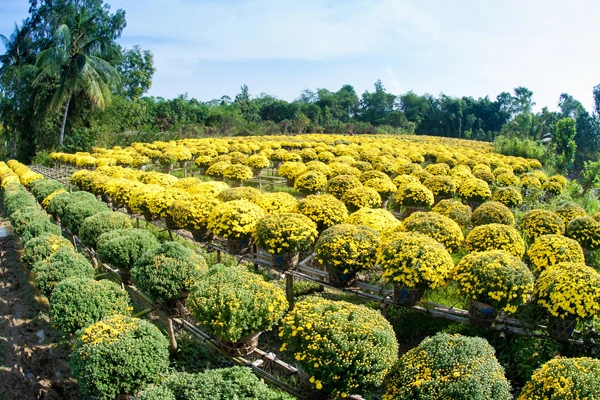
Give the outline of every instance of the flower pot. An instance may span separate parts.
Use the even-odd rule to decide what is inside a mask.
[[[273,264],[274,268],[282,270],[290,270],[296,267],[299,261],[299,252],[290,252],[286,253],[282,253],[273,255]]]
[[[251,241],[249,238],[237,239],[233,238],[229,238],[227,241],[227,248],[229,252],[233,255],[240,255],[245,254],[249,252],[251,248]]]
[[[254,178],[255,177],[261,176],[260,175],[262,171],[262,169],[253,168],[252,170]]]
[[[125,206],[127,213],[128,213],[132,215],[135,214],[135,213],[132,208],[128,205]]]
[[[133,285],[133,280],[132,282],[131,274],[129,270],[125,268],[118,268],[119,275],[121,279],[121,282],[125,285]]]
[[[425,207],[419,206],[405,206],[405,210],[404,215],[405,218],[409,217],[412,213],[416,212],[420,212],[425,211]]]
[[[420,301],[424,294],[424,289],[408,288],[403,287],[395,285],[394,288],[394,298],[397,303],[402,306],[407,307],[412,307],[416,305]]]
[[[178,230],[179,228],[178,226],[170,215],[167,215],[164,220],[165,220],[165,222],[167,229],[172,230]]]
[[[242,181],[236,180],[231,180],[231,185],[229,185],[233,188],[238,187],[242,187]]]
[[[577,321],[573,319],[562,319],[555,317],[550,317],[547,329],[548,334],[553,338],[560,341],[567,341],[571,337],[576,325]]]
[[[144,218],[148,223],[152,222],[157,219],[156,218],[152,213],[148,212],[144,212],[143,214]]]
[[[341,288],[352,286],[356,280],[356,273],[354,272],[344,273],[330,267],[326,265],[326,269],[328,273],[328,282],[333,286]]]
[[[480,327],[488,328],[492,326],[500,312],[495,308],[489,305],[475,300],[471,300],[469,311],[469,320],[472,325]]]
[[[301,366],[296,365],[298,382],[297,385],[297,389],[304,399],[319,400],[325,400],[330,398],[330,393],[326,391],[322,390],[316,389],[315,384],[310,382],[310,378],[307,373],[303,370]]]
[[[293,188],[294,186],[294,180],[288,179],[287,178],[286,183],[287,187],[289,187]]]
[[[194,240],[200,243],[210,243],[213,239],[213,233],[207,230],[193,230],[191,231],[190,231]]]
[[[245,356],[253,352],[257,348],[258,344],[258,339],[261,333],[262,332],[258,332],[239,339],[238,341],[234,342],[222,341],[217,338],[218,343],[220,348],[226,353],[231,356],[238,357]]]
[[[112,197],[107,195],[102,194],[101,196],[101,200],[106,203],[109,204],[111,204],[113,201]]]

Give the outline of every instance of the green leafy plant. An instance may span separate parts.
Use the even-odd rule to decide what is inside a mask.
[[[97,251],[101,260],[117,268],[123,268],[129,270],[134,266],[135,261],[139,259],[146,253],[159,247],[160,243],[153,234],[149,231],[141,229],[121,229],[101,234],[97,240]]]
[[[104,233],[120,229],[127,229],[132,228],[132,225],[129,216],[121,213],[110,211],[107,211],[98,213],[86,218],[81,225],[79,231],[79,235],[83,243],[95,249],[96,247],[98,237]]]
[[[95,274],[95,270],[86,258],[82,255],[73,251],[70,247],[62,247],[48,258],[38,262],[33,267],[33,271],[35,275],[35,283],[42,294],[49,298],[57,284],[64,279],[71,277],[85,277],[93,280]]]

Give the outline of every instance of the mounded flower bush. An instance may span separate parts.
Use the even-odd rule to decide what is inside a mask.
[[[450,253],[458,252],[464,241],[464,236],[460,227],[455,221],[443,215],[432,212],[416,212],[407,217],[403,222],[403,229],[409,232],[419,232],[428,236],[443,244]]]
[[[169,299],[174,299],[179,297],[190,289],[208,267],[204,258],[177,242],[166,242],[158,247],[147,252],[136,261],[131,271],[132,278],[137,287],[157,302],[161,303]]]
[[[497,188],[493,195],[492,199],[497,202],[501,203],[508,207],[514,208],[519,206],[523,203],[523,199],[521,194],[519,190],[513,186]]]
[[[360,272],[368,269],[375,264],[377,253],[377,249],[380,244],[380,236],[378,232],[366,226],[361,225],[343,224],[339,224],[326,229],[319,237],[315,246],[315,258],[319,264],[329,267],[343,274],[348,274]]]
[[[92,201],[83,200],[68,204],[65,208],[61,221],[63,225],[67,227],[73,234],[77,235],[79,234],[79,230],[84,220],[88,217],[103,212],[110,211],[106,204],[96,200]]]
[[[95,271],[91,264],[82,254],[78,253],[67,247],[62,247],[53,254],[47,258],[34,264],[33,269],[35,276],[35,283],[42,294],[49,298],[57,284],[64,279],[71,277],[81,277],[93,279],[95,275]]]
[[[493,201],[484,203],[474,210],[471,217],[471,221],[474,227],[475,226],[490,224],[494,223],[507,225],[511,226],[515,226],[515,217],[511,210],[505,205],[499,202]]]
[[[216,196],[217,199],[223,202],[227,202],[237,200],[246,200],[252,202],[254,202],[261,197],[262,193],[258,189],[251,187],[240,187],[236,188],[231,188],[225,189],[218,193]]]
[[[465,243],[466,251],[470,253],[491,250],[502,250],[517,257],[522,258],[525,253],[525,242],[518,231],[514,227],[501,224],[488,224],[475,227],[467,236]]]
[[[344,203],[337,199],[333,196],[328,194],[322,195],[310,195],[298,202],[297,209],[298,212],[307,216],[317,224],[317,230],[320,232],[334,225],[344,222],[348,217],[348,211]]]
[[[381,207],[382,199],[378,192],[374,188],[360,186],[349,190],[341,197],[341,201],[346,205],[347,209],[351,212],[355,212],[364,207],[371,208]]]
[[[255,204],[245,200],[235,200],[226,202],[216,205],[212,210],[208,219],[208,229],[218,236],[229,239],[248,239],[254,234],[258,220],[264,216],[264,212],[260,207]]]
[[[492,306],[509,314],[516,312],[517,308],[526,302],[533,290],[534,279],[530,270],[519,258],[500,250],[492,250],[469,254],[462,258],[457,267],[454,278],[458,284],[459,293],[463,293],[469,298]]]
[[[206,231],[208,224],[208,218],[214,207],[222,202],[214,197],[205,195],[192,195],[190,198],[177,200],[171,205],[169,212],[170,216],[178,227],[191,231]]]
[[[20,236],[24,244],[37,237],[47,234],[57,235],[57,236],[62,234],[61,229],[54,223],[50,221],[47,215],[43,213],[30,221],[23,229]]]
[[[55,180],[49,179],[42,179],[44,180],[39,180],[34,183],[31,188],[31,192],[35,197],[39,204],[48,196],[54,192],[60,189],[65,189],[65,186],[61,183]]]
[[[485,339],[477,337],[469,337],[444,333],[439,333],[434,336],[425,339],[416,347],[410,350],[401,357],[390,374],[383,400],[457,399],[484,400],[492,399],[505,400],[512,399],[509,383],[504,375],[504,370],[495,357],[495,350]]]
[[[435,175],[423,181],[423,185],[429,189],[433,194],[435,196],[450,197],[454,195],[457,190],[459,186],[455,179],[451,177],[443,175]]]
[[[561,235],[554,234],[538,236],[528,250],[527,255],[529,263],[534,273],[538,274],[547,268],[551,266],[562,262],[585,263],[585,257],[582,249],[577,241]]]
[[[293,400],[292,396],[284,392],[274,390],[255,375],[248,367],[235,366],[229,368],[211,369],[195,374],[180,372],[172,374],[155,386],[145,390],[138,396],[136,400],[176,400],[199,399],[222,400],[238,399],[251,400]]]
[[[520,219],[518,226],[519,230],[526,236],[527,240],[531,241],[542,235],[551,234],[557,234],[562,235],[566,229],[562,218],[552,211],[539,209],[535,209],[527,212]]]
[[[469,226],[472,214],[471,208],[467,205],[465,205],[458,201],[451,199],[445,199],[438,202],[432,209],[432,211],[445,216],[451,219],[457,223],[463,229]]]
[[[139,390],[156,381],[159,377],[167,372],[169,362],[168,341],[156,326],[145,320],[119,315],[114,315],[87,327],[78,333],[69,362],[73,375],[79,384],[81,393],[104,400],[113,399],[122,393],[134,394]]]
[[[97,252],[101,260],[116,268],[121,268],[129,270],[133,267],[135,262],[139,259],[147,252],[155,249],[159,247],[160,243],[150,231],[142,229],[121,229],[102,234],[97,240]]]
[[[382,276],[395,285],[406,288],[425,289],[433,289],[444,286],[455,268],[453,260],[444,246],[435,240],[423,234],[415,232],[397,234],[391,241],[385,242],[381,245],[378,251],[377,262],[384,270]]]
[[[426,207],[434,205],[434,194],[427,188],[419,183],[408,183],[398,187],[396,195],[396,202],[404,206],[409,206]]]
[[[79,191],[71,193],[65,192],[57,195],[50,201],[47,208],[47,212],[52,215],[62,218],[64,215],[66,207],[71,204],[80,201],[96,201],[96,197],[91,193],[83,191]]]
[[[223,173],[223,177],[230,180],[238,182],[243,182],[252,178],[254,174],[251,168],[245,165],[237,164],[233,164],[224,169]]]
[[[315,297],[311,297],[297,303],[294,309],[283,318],[279,330],[279,335],[283,341],[282,351],[290,351],[316,389],[340,397],[346,397],[352,394],[369,393],[381,384],[397,359],[398,346],[393,329],[389,323],[379,312],[363,306],[340,301],[333,301]]]
[[[146,196],[146,202],[149,213],[158,218],[165,218],[169,216],[169,211],[174,202],[181,200],[188,201],[190,200],[191,196],[188,192],[182,189],[172,188],[167,188]]]
[[[130,219],[127,215],[118,212],[106,211],[91,216],[85,219],[81,225],[79,232],[79,235],[83,243],[93,248],[96,248],[96,241],[101,234],[119,229],[130,229],[132,226]]]
[[[298,202],[296,198],[290,194],[285,192],[276,192],[272,193],[262,193],[260,197],[251,201],[261,207],[265,213],[269,214],[286,213],[295,212]]]
[[[566,236],[567,236],[575,240],[584,248],[588,250],[594,250],[600,247],[600,223],[588,215],[583,217],[576,217],[569,222],[566,228]]]
[[[376,209],[366,208],[362,208],[357,211],[349,215],[349,217],[343,222],[347,224],[363,225],[373,229],[380,233],[380,234],[402,224],[397,220],[391,212],[380,208]]]
[[[491,191],[487,182],[477,178],[471,178],[463,181],[460,185],[458,190],[458,194],[465,202],[474,203],[482,203],[492,197]]]
[[[192,314],[199,325],[222,341],[229,342],[235,342],[242,338],[255,333],[270,330],[284,315],[288,307],[284,291],[279,287],[265,281],[258,275],[238,267],[226,267],[222,265],[216,265],[203,274],[191,291],[187,304]]]
[[[586,357],[574,358],[560,358],[551,359],[534,372],[531,378],[525,385],[520,393],[518,400],[542,399],[596,399],[600,398],[600,384],[597,377],[600,376],[600,360]]]
[[[586,211],[581,207],[575,204],[565,204],[555,209],[554,212],[562,218],[565,226],[569,224],[570,221],[576,218],[581,217],[587,217],[588,215]]]
[[[545,309],[551,316],[563,319],[589,319],[597,317],[600,307],[600,275],[592,268],[582,263],[563,262],[548,267],[542,271],[535,283],[534,298],[538,305]]]
[[[327,192],[338,199],[342,199],[341,198],[348,190],[363,186],[357,176],[351,175],[337,175],[329,180],[327,184]]]
[[[327,182],[327,177],[324,173],[319,171],[310,170],[305,172],[297,177],[294,182],[294,189],[306,194],[313,194],[322,191],[326,188]]]
[[[24,266],[29,269],[32,269],[35,264],[50,257],[61,248],[65,247],[74,251],[74,248],[72,243],[64,237],[52,234],[44,234],[30,240],[23,246],[23,253],[21,257],[21,261]]]
[[[315,223],[305,215],[296,213],[282,213],[280,214],[268,215],[258,220],[254,236],[256,245],[261,248],[272,254],[293,253],[303,251],[309,248],[317,238],[318,234]]]
[[[83,277],[72,277],[63,280],[57,284],[50,298],[50,316],[53,326],[68,335],[74,334],[79,330],[99,321],[105,317],[116,315],[128,315],[130,310],[128,293],[115,283],[107,280],[98,281]]]
[[[364,187],[373,189],[381,196],[382,200],[386,200],[393,194],[397,191],[397,187],[392,182],[389,178],[375,178],[367,180],[363,183]]]

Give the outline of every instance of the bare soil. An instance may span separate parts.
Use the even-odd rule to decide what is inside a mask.
[[[61,339],[60,334],[52,328],[48,316],[47,302],[40,301],[39,293],[29,284],[27,271],[20,264],[20,251],[16,249],[19,245],[15,236],[0,237],[0,400],[8,400],[17,399],[21,400],[40,399],[50,400],[67,399],[81,399],[76,382],[71,378],[70,369],[67,363],[69,351]],[[6,220],[0,218],[0,227],[8,224]]]

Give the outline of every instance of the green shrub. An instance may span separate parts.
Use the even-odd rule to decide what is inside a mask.
[[[64,216],[67,206],[74,203],[81,201],[96,201],[96,196],[91,193],[83,191],[79,191],[71,193],[62,193],[55,196],[49,203],[47,210],[51,215],[57,216],[61,218]]]
[[[36,207],[29,206],[22,209],[16,211],[11,215],[9,219],[14,229],[15,233],[19,236],[21,236],[27,225],[31,222],[36,219],[43,218],[47,218],[44,212]]]
[[[99,213],[109,211],[109,209],[107,205],[94,199],[93,201],[89,201],[85,200],[81,201],[71,202],[64,208],[64,212],[61,221],[73,234],[77,235],[79,234],[79,230],[83,222],[86,218]]]
[[[106,211],[87,217],[83,222],[79,230],[79,235],[83,243],[93,248],[96,248],[96,242],[98,237],[104,233],[120,229],[127,229],[132,228],[132,225],[129,216],[118,212]]]
[[[416,347],[410,350],[401,357],[388,377],[385,398],[389,400],[430,400],[445,399],[493,400],[512,399],[510,385],[504,375],[504,371],[494,355],[494,350],[485,339],[440,333],[424,340]]]
[[[496,152],[504,155],[511,156],[540,159],[545,155],[545,148],[540,142],[529,139],[521,139],[517,137],[500,135],[496,137],[494,141],[494,147]]]
[[[67,246],[56,251],[53,255],[46,259],[38,262],[32,267],[35,274],[35,282],[41,293],[50,298],[52,292],[57,284],[64,279],[70,277],[86,277],[92,279],[95,275],[95,270],[84,256],[75,252]]]
[[[35,197],[39,204],[49,195],[55,191],[61,189],[66,189],[65,185],[55,180],[49,179],[42,179],[44,180],[39,180],[34,183],[31,188],[31,192]]]
[[[8,218],[15,212],[26,207],[36,207],[37,205],[35,199],[23,188],[22,190],[18,190],[12,193],[5,192],[4,199],[4,205]]]
[[[571,220],[566,227],[566,236],[575,240],[580,244],[582,248],[589,250],[594,250],[600,247],[600,224],[596,220],[589,216],[582,217],[578,217]]]
[[[78,332],[69,363],[74,377],[79,382],[81,393],[103,400],[113,399],[122,392],[132,394],[152,383],[162,374],[166,373],[169,361],[168,342],[156,326],[147,321],[120,315],[116,315],[104,319]]]
[[[284,292],[281,288],[263,280],[261,276],[252,273],[240,268],[216,265],[200,278],[193,288],[188,301],[188,306],[196,321],[209,332],[223,341],[235,342],[243,337],[260,332],[270,330],[281,318],[288,308],[288,304]]]
[[[50,298],[50,316],[53,326],[66,334],[74,334],[80,329],[97,322],[106,317],[118,314],[125,315],[129,314],[129,294],[115,283],[107,280],[98,281],[84,277],[72,277],[63,280],[57,284]]]
[[[32,269],[37,262],[42,261],[50,257],[61,248],[65,247],[74,251],[75,250],[72,243],[64,237],[52,234],[44,234],[28,241],[24,246],[21,261],[24,266],[29,269]]]
[[[148,389],[138,396],[138,400],[189,400],[193,399],[228,400],[232,399],[243,400],[290,400],[294,398],[290,395],[273,390],[255,376],[249,368],[236,366],[231,368],[215,369],[198,374],[182,373],[176,373],[170,376],[160,385],[152,389]]]
[[[151,232],[141,229],[121,229],[104,233],[97,238],[97,251],[102,261],[107,263],[116,268],[123,268],[129,270],[134,266],[135,261],[139,259],[147,252],[155,249],[160,246],[159,242]]]
[[[21,237],[22,240],[25,244],[32,239],[40,236],[44,234],[52,234],[57,236],[62,234],[61,230],[54,222],[50,221],[46,214],[40,215],[29,223],[27,225],[23,231]]]
[[[146,253],[139,259],[135,263],[131,273],[132,278],[137,287],[158,302],[179,297],[183,292],[187,292],[199,278],[208,268],[204,258],[177,242],[165,242],[157,248]]]

